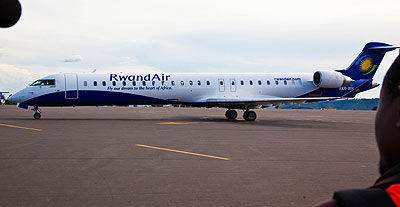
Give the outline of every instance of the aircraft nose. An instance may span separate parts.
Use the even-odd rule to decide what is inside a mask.
[[[21,95],[24,95],[20,93],[22,92],[18,92],[14,94],[9,96],[7,100],[10,102],[16,103],[20,103],[22,102],[23,96]]]
[[[7,100],[14,103],[17,103],[17,100],[16,96],[12,96],[7,99]]]

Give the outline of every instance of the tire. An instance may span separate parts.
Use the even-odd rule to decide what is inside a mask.
[[[226,118],[230,120],[233,120],[237,118],[238,114],[235,110],[227,110],[225,114]]]
[[[247,121],[255,121],[257,117],[256,113],[253,111],[247,111],[243,114],[243,118]]]
[[[37,119],[36,120],[41,118],[41,114],[39,113],[34,113],[33,117],[35,118],[33,119]]]

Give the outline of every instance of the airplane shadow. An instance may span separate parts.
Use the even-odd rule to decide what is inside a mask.
[[[320,128],[341,129],[345,124],[346,126],[353,125],[359,127],[359,123],[340,122],[336,122],[329,120],[304,120],[282,119],[257,119],[256,121],[252,122],[247,121],[239,119],[237,120],[228,120],[224,118],[212,118],[202,117],[204,118],[196,117],[187,117],[183,116],[183,117],[155,118],[156,119],[148,118],[82,118],[51,118],[53,117],[46,118],[46,117],[39,120],[35,120],[32,118],[22,118],[2,119],[8,121],[29,121],[45,123],[52,122],[57,122],[61,121],[65,122],[72,121],[82,121],[105,122],[116,122],[114,121],[123,122],[140,122],[144,123],[147,122],[155,124],[165,123],[172,122],[180,123],[184,123],[184,125],[195,124],[202,124],[219,123],[236,125],[238,124],[242,125],[255,126],[267,127],[300,128]]]

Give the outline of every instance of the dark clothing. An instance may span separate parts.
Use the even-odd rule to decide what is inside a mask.
[[[395,207],[395,206],[389,195],[383,190],[378,188],[370,188],[368,189],[345,190],[339,191],[334,193],[333,199],[337,200],[337,205],[340,207]]]
[[[391,185],[400,183],[400,164],[398,164],[383,174],[375,183],[373,187],[384,189],[388,188]]]
[[[396,207],[396,206],[392,199],[389,195],[385,190],[389,187],[394,184],[400,184],[400,163],[383,174],[376,182],[373,186],[367,189],[351,190],[346,190],[335,192],[333,197],[337,202],[338,207],[373,207],[377,206],[382,207]]]

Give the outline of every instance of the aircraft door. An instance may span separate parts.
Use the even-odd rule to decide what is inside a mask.
[[[232,92],[236,92],[236,80],[234,79],[230,79],[230,91]]]
[[[218,82],[219,88],[219,92],[225,92],[225,88],[224,79],[219,79]]]
[[[66,73],[65,75],[64,73],[65,83],[65,99],[78,99],[78,81],[77,74],[75,73]]]

